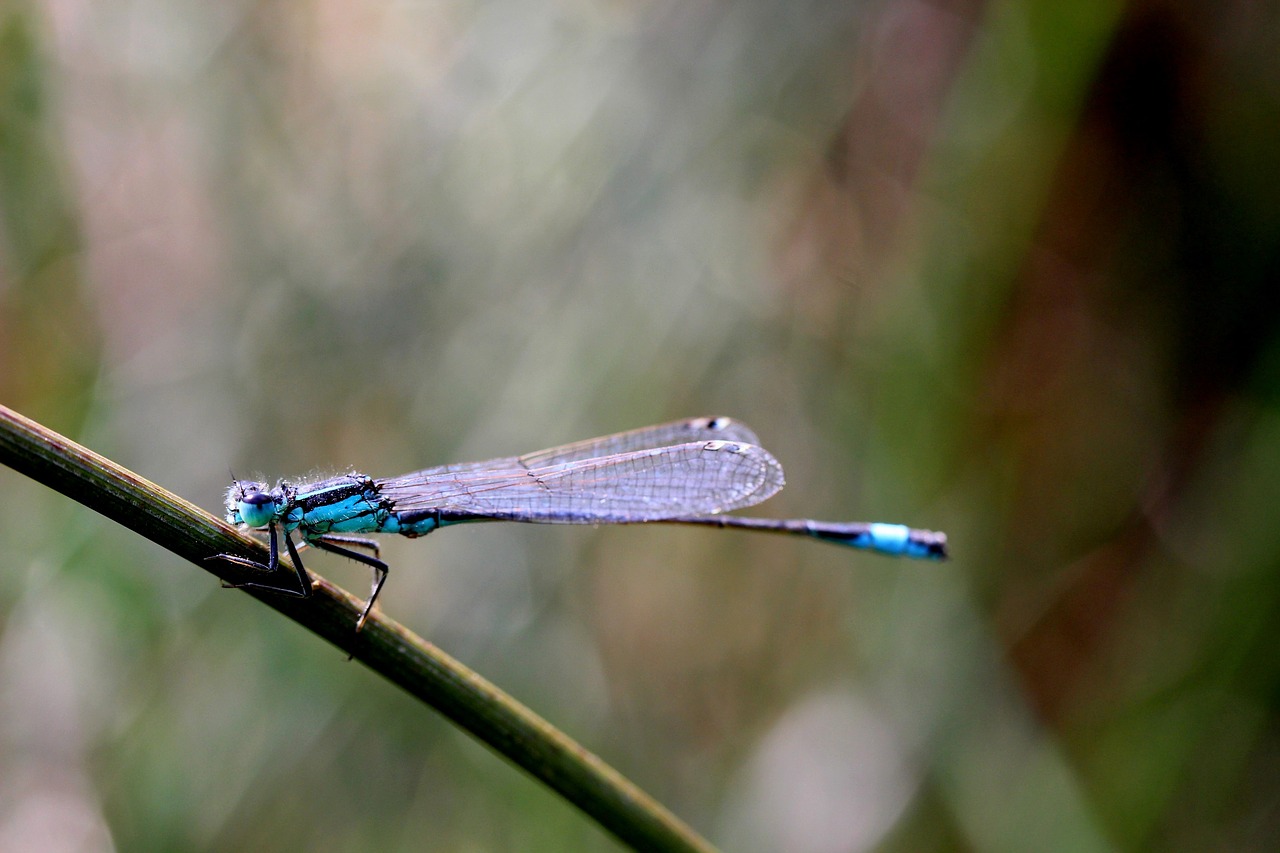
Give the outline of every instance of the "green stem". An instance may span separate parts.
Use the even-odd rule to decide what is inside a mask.
[[[360,635],[353,630],[361,608],[359,599],[313,574],[315,593],[310,599],[299,600],[256,590],[245,591],[327,640],[422,701],[564,797],[622,841],[637,848],[676,851],[711,851],[711,844],[615,770],[476,673],[391,619],[373,613]],[[243,554],[265,563],[265,546],[191,504],[80,445],[0,405],[0,461],[151,540],[205,570],[231,582],[246,579],[234,564],[208,558],[219,553]]]

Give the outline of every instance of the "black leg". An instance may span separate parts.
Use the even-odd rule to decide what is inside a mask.
[[[207,560],[220,559],[266,573],[272,573],[276,571],[278,566],[278,554],[277,535],[274,523],[268,526],[269,532],[269,559],[267,565],[242,557],[226,553],[219,553],[205,559]],[[229,588],[235,588],[236,585],[227,584]]]
[[[374,605],[388,574],[388,564],[376,557],[372,557],[331,542],[337,537],[323,536],[309,541],[310,543],[321,549],[343,556],[371,567],[374,573],[371,593],[364,609],[356,623],[356,632],[361,630]],[[336,539],[348,545],[357,544],[346,537]],[[377,547],[371,540],[361,540],[359,544],[370,543]]]
[[[380,556],[380,545],[375,539],[329,533],[316,538],[331,544],[337,544],[341,546],[359,547],[370,550],[375,558]]]
[[[273,584],[248,581],[234,584],[225,584],[231,588],[249,588],[266,590],[303,599],[310,597],[312,593],[312,583],[301,561],[296,548],[289,533],[285,533],[285,543],[294,568],[294,574],[298,585],[296,589]],[[269,537],[269,560],[265,565],[256,561],[226,553],[215,555],[207,559],[220,559],[268,574],[275,574],[279,569],[279,558],[277,526],[273,523],[268,525]]]

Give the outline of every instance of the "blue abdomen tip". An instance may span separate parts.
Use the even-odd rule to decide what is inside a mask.
[[[871,541],[871,547],[884,553],[896,555],[901,555],[907,553],[910,542],[910,527],[898,524],[874,523],[870,525],[869,534]]]

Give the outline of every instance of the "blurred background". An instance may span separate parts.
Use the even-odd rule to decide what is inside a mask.
[[[729,414],[750,423],[788,470],[788,489],[762,509],[771,515],[895,521],[949,532],[953,562],[913,565],[801,541],[695,529],[478,526],[383,543],[392,570],[382,608],[511,692],[725,847],[745,851],[1275,850],[1280,828],[1280,330],[1273,305],[1280,264],[1280,13],[1270,3],[752,0],[744,3],[423,0],[380,3],[0,0],[0,400],[219,514],[230,471],[269,478],[356,469],[379,475],[527,450],[684,416]],[[5,468],[0,489],[0,850],[614,850],[617,843],[571,807],[334,649],[148,542]],[[363,594],[367,573],[343,560],[317,554],[309,567]]]

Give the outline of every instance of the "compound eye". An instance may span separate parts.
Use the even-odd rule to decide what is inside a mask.
[[[267,525],[274,519],[276,512],[275,502],[271,495],[255,489],[246,489],[237,502],[237,509],[243,522],[251,527],[258,528]]]

